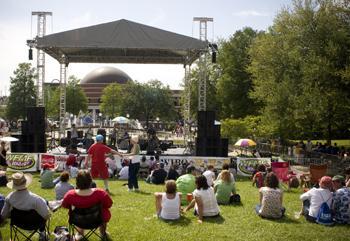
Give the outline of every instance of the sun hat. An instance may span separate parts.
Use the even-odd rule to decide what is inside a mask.
[[[103,141],[104,138],[103,135],[98,134],[97,136],[96,134],[96,141],[99,142]]]
[[[332,179],[332,181],[336,181],[343,182],[345,181],[345,178],[343,176],[339,175],[335,175]]]
[[[133,143],[138,143],[139,139],[140,138],[136,135],[131,137],[131,141],[135,142]]]
[[[32,181],[32,175],[30,174],[25,174],[21,172],[17,172],[11,175],[11,181],[7,183],[7,187],[11,189],[17,190],[21,190],[27,188],[30,184]]]
[[[329,176],[324,176],[320,179],[319,184],[321,188],[327,188],[329,189],[332,188],[332,178]]]

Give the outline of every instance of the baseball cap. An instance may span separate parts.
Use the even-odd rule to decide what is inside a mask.
[[[96,141],[99,141],[97,142],[102,141],[103,141],[104,138],[103,135],[98,134],[96,137]]]
[[[344,177],[340,175],[335,175],[332,179],[332,181],[336,181],[343,182],[345,181]]]

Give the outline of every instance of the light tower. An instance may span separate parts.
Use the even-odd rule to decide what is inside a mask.
[[[45,54],[43,50],[39,49],[37,51],[37,80],[36,84],[37,90],[37,106],[44,106],[44,93],[45,71]],[[52,16],[52,12],[34,11],[36,12],[32,12],[32,16],[38,16],[37,19],[37,34],[36,38],[41,38],[45,36],[46,30],[46,16]],[[36,41],[34,40],[27,40],[27,44],[30,48],[29,57],[30,60],[32,57],[32,48],[36,46]]]
[[[198,110],[201,111],[205,111],[206,109],[206,86],[207,72],[206,68],[207,54],[207,50],[205,50],[203,54],[200,56],[199,61],[199,67],[200,77],[198,87]],[[207,23],[209,22],[213,22],[213,18],[203,17],[194,17],[193,20],[195,22],[199,22],[199,36],[200,40],[207,42]]]

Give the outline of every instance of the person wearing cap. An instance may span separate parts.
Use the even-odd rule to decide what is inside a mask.
[[[336,223],[343,224],[350,224],[350,188],[345,186],[344,183],[345,180],[343,176],[339,175],[337,175],[332,178],[332,182],[334,191],[333,196],[332,210],[334,215],[334,220]]]
[[[328,206],[331,207],[332,201],[332,178],[328,176],[324,176],[320,179],[319,184],[320,188],[313,188],[306,192],[301,195],[300,198],[303,203],[302,210],[302,215],[304,215],[306,219],[307,220],[311,222],[315,222],[320,208],[323,202],[327,202]]]
[[[10,215],[12,208],[16,208],[16,209],[25,211],[34,210],[42,217],[46,220],[50,217],[49,206],[48,208],[46,200],[36,194],[33,193],[28,190],[28,186],[32,183],[32,175],[28,174],[25,174],[21,172],[17,172],[11,175],[11,181],[7,183],[7,187],[14,190],[13,192],[9,193],[5,199],[5,203],[3,208],[1,212],[1,219],[2,221],[10,217]],[[39,231],[45,231],[44,230]]]
[[[132,136],[130,140],[130,143],[132,146],[129,154],[125,154],[121,156],[125,157],[128,156],[130,160],[129,165],[129,172],[128,187],[128,191],[132,191],[133,189],[138,192],[139,188],[138,183],[137,176],[140,166],[140,147],[138,143],[138,136]]]
[[[178,191],[182,193],[182,204],[186,204],[187,200],[187,195],[188,193],[192,193],[196,188],[195,179],[196,169],[195,167],[190,165],[190,166],[187,167],[186,172],[188,174],[185,174],[179,177],[176,181],[176,186],[177,184]]]
[[[91,175],[93,179],[100,177],[104,182],[104,186],[106,191],[109,192],[108,182],[109,174],[107,165],[105,161],[107,156],[111,154],[121,155],[120,153],[114,150],[103,144],[103,136],[99,134],[99,135],[96,136],[96,143],[91,146],[88,150],[88,156],[86,160],[86,165],[87,167],[91,160]]]

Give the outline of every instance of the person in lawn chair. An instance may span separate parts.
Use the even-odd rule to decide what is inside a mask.
[[[6,219],[10,217],[12,208],[24,211],[35,210],[43,219],[48,220],[50,216],[49,208],[45,199],[29,191],[28,188],[32,181],[32,175],[28,174],[24,174],[21,172],[17,172],[12,175],[11,181],[7,183],[7,187],[14,190],[13,192],[9,193],[5,199],[5,203],[3,208],[1,212],[1,217],[0,222],[2,222]],[[44,232],[44,226],[42,231],[41,229],[41,234],[45,235]]]

